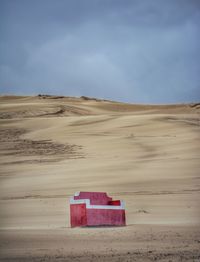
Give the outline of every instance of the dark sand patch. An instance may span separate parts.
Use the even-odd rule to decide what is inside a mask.
[[[4,129],[0,129],[0,156],[4,156],[10,157],[15,156],[17,157],[14,162],[11,158],[3,164],[9,164],[32,163],[36,163],[58,161],[64,158],[65,159],[83,158],[84,156],[81,150],[83,146],[72,144],[66,144],[56,143],[51,140],[39,140],[23,139],[22,136],[28,132],[23,129],[17,129],[6,128]],[[16,159],[21,156],[24,157],[28,157],[28,159],[25,158],[21,159]]]

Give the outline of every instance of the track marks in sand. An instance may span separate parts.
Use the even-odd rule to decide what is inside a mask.
[[[25,134],[27,131],[23,129],[13,129],[7,128],[5,129],[0,129],[0,147],[1,151],[0,156],[6,157],[15,156],[15,161],[12,161],[10,157],[9,160],[0,164],[9,164],[30,163],[53,162],[58,161],[64,158],[67,159],[80,158],[84,157],[82,150],[82,146],[73,144],[66,144],[56,143],[51,140],[37,140],[23,139],[21,136]]]

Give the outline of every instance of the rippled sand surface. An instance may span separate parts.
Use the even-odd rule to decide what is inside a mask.
[[[28,97],[0,96],[0,261],[155,261],[200,261],[200,116],[200,104],[166,105],[161,106],[145,105],[135,105],[95,99],[47,96]],[[69,224],[69,207],[68,198],[77,191],[104,191],[114,198],[125,200],[126,204],[127,227],[111,228],[80,228],[70,229]]]

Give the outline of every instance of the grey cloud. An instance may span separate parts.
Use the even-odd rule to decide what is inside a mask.
[[[142,0],[125,1],[121,0],[88,0],[44,1],[1,0],[1,6],[0,71],[0,87],[1,93],[8,93],[29,94],[46,93],[70,95],[85,95],[133,102],[154,103],[195,101],[200,99],[199,31],[200,19],[200,8],[199,1],[191,0],[180,0],[172,1],[156,0],[152,1]]]

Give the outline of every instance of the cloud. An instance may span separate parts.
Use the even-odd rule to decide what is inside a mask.
[[[45,93],[71,95],[83,95],[100,97],[129,102],[158,103],[170,103],[200,100],[200,81],[199,38],[200,8],[199,1],[192,0],[160,1],[135,0],[129,1],[115,0],[55,1],[20,1],[1,0],[1,30],[0,47],[1,53],[0,58],[0,87],[1,93],[7,93],[30,94]]]

